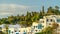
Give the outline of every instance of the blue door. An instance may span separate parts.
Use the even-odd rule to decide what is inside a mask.
[[[18,34],[20,33],[15,33]]]
[[[11,30],[8,30],[8,34],[12,33],[11,32]]]
[[[22,33],[25,34],[26,34],[26,32]]]

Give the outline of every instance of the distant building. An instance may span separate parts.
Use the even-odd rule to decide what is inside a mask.
[[[44,18],[46,22],[46,27],[49,26],[53,25],[51,24],[53,23],[57,23],[59,26],[59,27],[58,27],[56,32],[59,34],[60,34],[60,20],[60,15],[52,15],[48,16],[44,16],[43,20]]]
[[[32,28],[32,33],[34,34],[42,31],[46,26],[46,24],[45,19],[40,19],[38,23],[34,22],[33,21]]]
[[[44,19],[45,19],[47,26],[52,24],[54,22],[60,25],[60,15],[52,15],[48,16],[44,16],[43,20]]]
[[[18,30],[22,27],[21,26],[17,24],[15,25],[8,25],[8,34],[20,34],[20,30]]]
[[[60,15],[48,15],[50,16],[45,16],[41,19],[40,19],[38,23],[34,22],[33,23],[32,25],[33,29],[32,27],[33,33],[41,32],[39,31],[41,31],[45,28],[49,26],[52,26],[52,23],[56,23],[59,24],[59,26],[57,30],[57,34],[58,32],[60,34],[60,19]]]
[[[8,25],[8,34],[34,34],[40,32],[45,28],[52,25],[53,22],[54,24],[54,22],[58,24],[59,24],[59,26],[57,30],[57,34],[58,32],[60,34],[60,16],[58,15],[51,15],[47,16],[44,16],[41,20],[40,18],[39,22],[33,22],[32,26],[30,27],[23,27],[20,25],[19,24],[13,25],[9,24],[11,25]],[[0,25],[0,31],[1,31],[5,32],[6,30],[5,24],[1,24],[3,25]]]
[[[1,24],[3,25],[0,25],[0,31],[5,32],[6,32],[6,29],[5,24]]]
[[[21,25],[15,24],[17,25],[9,25],[8,30],[8,34],[31,34],[31,27],[21,28]]]

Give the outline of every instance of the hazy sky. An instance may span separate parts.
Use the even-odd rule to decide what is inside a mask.
[[[39,12],[44,4],[45,10],[46,11],[49,6],[53,6],[52,7],[56,6],[56,5],[60,7],[60,0],[0,0],[0,18],[6,17],[11,15],[15,15],[20,14],[21,15],[22,14],[26,14],[27,11],[31,11],[29,12],[34,11],[35,11]]]

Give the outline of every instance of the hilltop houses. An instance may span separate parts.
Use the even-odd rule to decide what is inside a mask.
[[[38,23],[34,22],[33,22],[32,26],[35,28],[33,29],[32,27],[33,30],[33,32],[34,34],[41,31],[45,28],[49,26],[52,26],[53,23],[57,23],[59,26],[57,29],[57,33],[59,33],[60,34],[60,15],[48,15],[50,16],[45,16],[41,19],[40,19]]]
[[[8,25],[8,33],[10,34],[14,34],[19,32],[20,34],[20,30],[18,30],[22,27],[21,26],[17,24],[15,25]]]
[[[60,16],[58,15],[48,15],[50,16],[45,16],[37,22],[33,22],[31,26],[32,27],[22,27],[22,26],[18,24],[14,25],[8,25],[8,34],[34,34],[40,32],[45,28],[52,25],[52,23],[56,23],[59,24],[59,27],[60,25]],[[4,25],[0,25],[1,30],[0,31],[5,31],[7,29],[3,28],[6,26]],[[57,32],[58,34],[60,31],[60,27],[59,28],[58,26]]]
[[[38,32],[40,32],[46,27],[46,23],[44,19],[40,19],[38,23],[34,22],[33,21],[32,28],[34,34]]]
[[[1,24],[3,25],[0,25],[0,31],[5,32],[6,32],[6,29],[5,24]]]
[[[44,16],[44,17],[46,21],[46,27],[49,26],[53,25],[51,24],[53,23],[57,23],[59,26],[59,27],[58,27],[56,32],[59,34],[60,34],[60,20],[60,15],[52,15],[48,16]]]

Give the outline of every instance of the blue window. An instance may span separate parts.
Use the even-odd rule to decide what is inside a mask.
[[[37,26],[36,27],[37,29]]]
[[[18,34],[20,33],[15,33]]]
[[[8,30],[8,33],[10,34],[11,32],[11,30]]]
[[[57,19],[57,22],[60,22],[60,19]]]
[[[42,29],[42,27],[45,27],[41,25],[43,24],[38,24],[38,29]]]
[[[26,32],[22,33],[25,34],[26,34]]]

